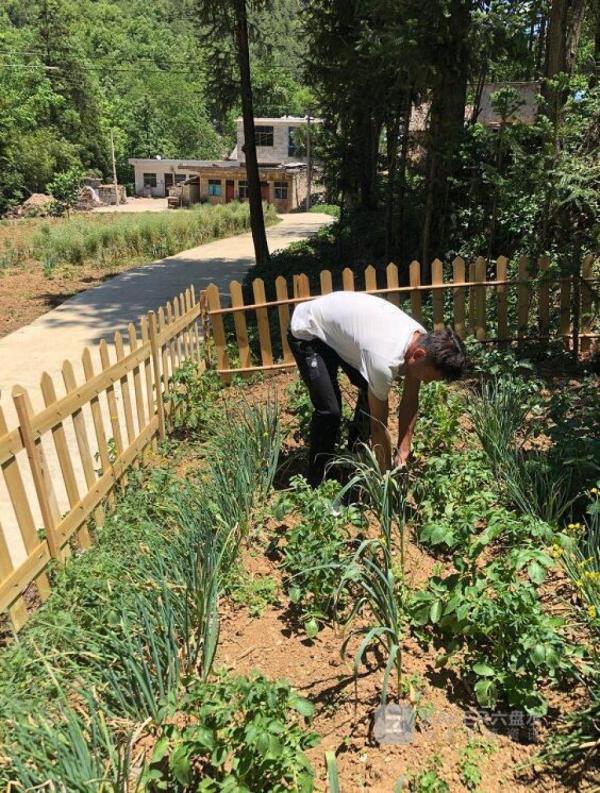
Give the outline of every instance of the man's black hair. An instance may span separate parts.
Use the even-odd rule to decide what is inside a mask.
[[[427,353],[428,360],[442,376],[446,380],[451,381],[461,379],[466,365],[466,356],[465,347],[459,336],[451,328],[447,327],[445,329],[426,334],[420,338],[419,344]]]

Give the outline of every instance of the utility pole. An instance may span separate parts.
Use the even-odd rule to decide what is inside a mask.
[[[112,160],[113,180],[115,195],[115,205],[119,206],[118,184],[117,182],[116,165],[114,143],[113,129],[112,128],[110,133],[111,137],[111,154]]]
[[[307,196],[306,207],[308,212],[310,210],[311,202],[312,176],[311,147],[311,130],[310,126],[311,120],[310,111],[307,115]]]

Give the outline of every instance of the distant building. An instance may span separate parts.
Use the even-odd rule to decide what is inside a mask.
[[[491,98],[494,93],[502,88],[512,88],[519,97],[521,104],[507,120],[510,124],[516,121],[529,125],[534,124],[538,113],[538,96],[541,90],[541,84],[537,82],[500,82],[485,84],[482,91],[480,103],[480,109],[476,120],[485,126],[492,127],[500,126],[502,119],[493,108]]]
[[[171,206],[188,206],[193,203],[204,202],[214,204],[247,199],[247,179],[244,149],[243,121],[240,117],[237,121],[237,144],[228,158],[223,160],[153,159],[132,158],[128,161],[134,167],[136,195],[143,196],[169,197]],[[263,200],[274,205],[279,212],[286,212],[305,205],[307,193],[307,161],[297,153],[294,132],[298,127],[306,123],[306,118],[285,116],[280,118],[255,118],[257,153]]]

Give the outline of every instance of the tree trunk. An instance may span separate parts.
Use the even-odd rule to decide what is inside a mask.
[[[555,126],[558,124],[562,108],[566,99],[566,91],[551,85],[549,81],[556,79],[561,73],[570,76],[574,66],[582,29],[586,0],[552,0],[547,35],[545,70],[545,79],[542,86],[542,94],[546,103],[546,113]]]
[[[426,283],[430,277],[430,260],[436,257],[443,258],[448,243],[447,222],[450,207],[449,196],[450,180],[457,167],[459,150],[464,128],[469,54],[468,47],[468,36],[471,23],[471,0],[451,0],[451,12],[444,44],[440,49],[442,60],[436,67],[437,80],[432,92],[430,128],[428,145],[427,182],[424,219],[421,244],[422,254],[423,278]]]
[[[237,56],[239,66],[244,134],[244,145],[250,213],[251,228],[255,253],[256,265],[268,264],[270,258],[265,229],[256,147],[252,90],[249,51],[246,0],[235,0],[235,37]]]
[[[385,247],[384,260],[385,264],[390,262],[395,241],[394,226],[395,187],[398,161],[398,148],[400,129],[400,112],[396,111],[386,120],[387,152],[387,178],[385,208]]]
[[[402,142],[399,169],[399,177],[398,202],[399,209],[398,220],[399,237],[398,256],[400,262],[404,262],[406,257],[407,239],[405,224],[405,216],[406,176],[410,139],[410,123],[413,99],[413,92],[412,88],[408,88],[405,93],[403,112]]]

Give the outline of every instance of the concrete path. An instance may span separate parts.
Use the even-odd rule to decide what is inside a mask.
[[[0,339],[0,401],[10,430],[17,422],[11,392],[14,385],[18,384],[28,389],[35,411],[44,407],[39,387],[40,377],[44,370],[53,376],[59,396],[65,394],[60,373],[63,362],[68,359],[73,362],[78,381],[82,382],[81,354],[86,346],[94,347],[93,354],[96,371],[99,366],[96,345],[102,338],[111,338],[116,330],[125,329],[129,322],[136,323],[141,316],[163,304],[194,283],[197,294],[211,283],[216,283],[223,293],[231,280],[241,279],[254,262],[251,233],[244,233],[197,247],[160,261],[130,270],[109,280],[104,284],[78,295],[24,327]],[[323,214],[300,213],[283,215],[281,223],[268,229],[269,249],[274,251],[306,238],[331,221],[331,217]],[[0,475],[0,523],[8,537],[10,550],[15,561],[23,556],[20,539],[16,533],[15,520]],[[66,494],[58,493],[60,506],[66,505]],[[52,449],[45,443],[49,458],[53,457]],[[69,431],[68,441],[75,446],[75,440]],[[27,488],[32,487],[31,481],[26,481]],[[49,459],[50,469],[55,468]]]

